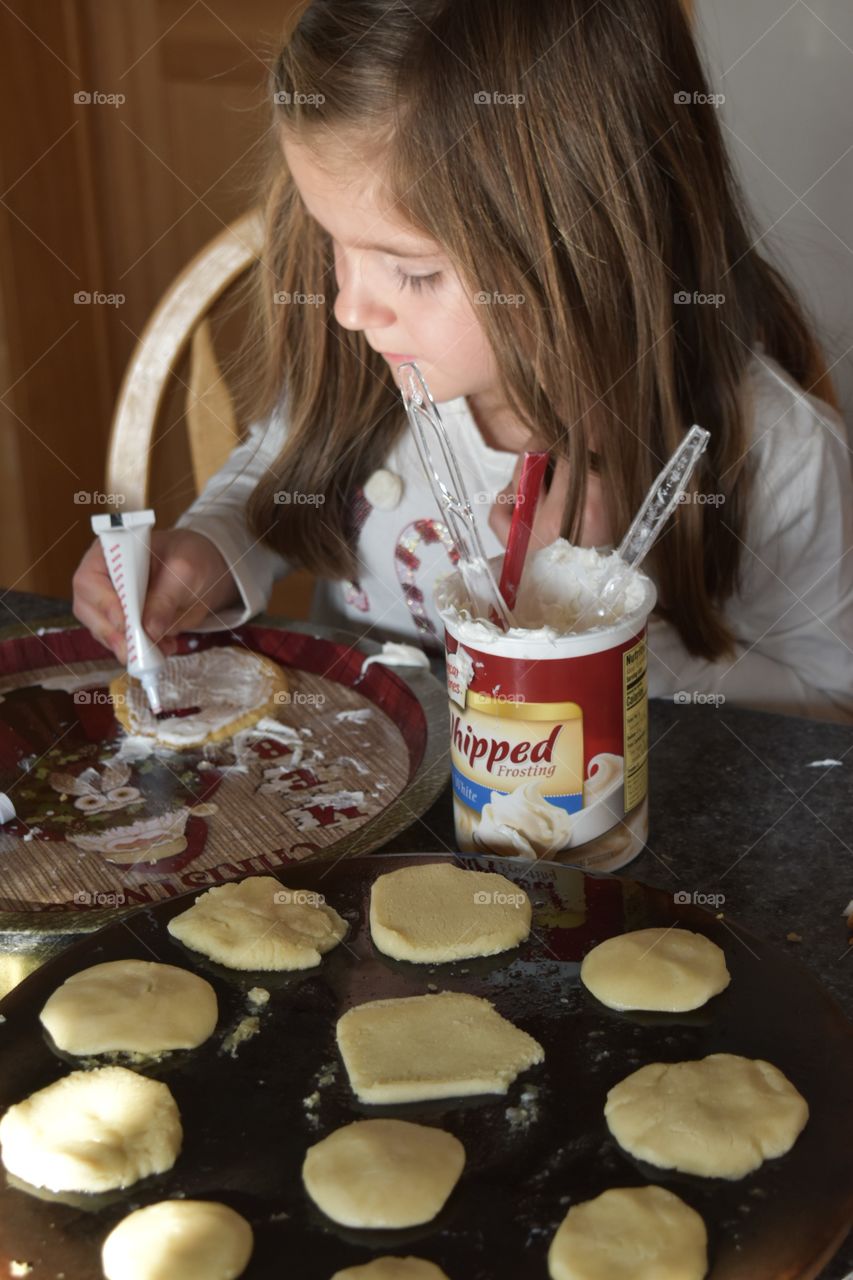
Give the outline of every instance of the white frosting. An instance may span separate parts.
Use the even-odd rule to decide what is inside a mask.
[[[362,762],[354,757],[350,756],[339,756],[333,768],[342,769],[346,767],[352,768],[358,773],[362,775],[366,775],[370,773],[370,769]]]
[[[623,820],[624,758],[605,751],[593,757],[587,767],[587,776],[583,785],[583,809],[573,815],[571,846],[578,846],[597,838]]]
[[[122,737],[119,749],[114,759],[130,763],[147,758],[155,752],[157,744],[153,738],[129,734]]]
[[[589,762],[587,769],[587,778],[583,783],[584,806],[588,807],[614,794],[622,785],[624,777],[624,758],[611,753],[603,752],[593,757]]]
[[[542,792],[542,779],[530,778],[507,794],[492,790],[490,802],[483,806],[481,817],[471,814],[470,824],[475,844],[496,851],[529,858],[548,857],[562,849],[583,844],[604,832],[621,819],[621,790],[624,779],[624,762],[622,757],[611,753],[601,753],[590,759],[583,787],[584,808],[572,815],[551,800]],[[608,802],[619,795],[612,810]]]
[[[360,708],[356,709],[344,710],[336,713],[335,720],[341,722],[350,722],[358,724],[364,723],[372,716],[372,712],[370,708]]]
[[[409,644],[389,641],[383,643],[381,653],[372,655],[365,659],[361,667],[362,674],[373,662],[392,667],[397,666],[402,667],[411,666],[429,669],[429,659],[423,650]]]
[[[506,633],[490,621],[474,616],[460,573],[455,572],[440,579],[436,586],[435,599],[439,611],[461,641],[479,647],[487,646],[499,638],[548,640],[605,629],[640,609],[646,597],[646,578],[638,572],[629,572],[626,588],[601,616],[599,597],[604,584],[616,573],[624,570],[624,563],[615,551],[605,555],[592,548],[576,547],[562,538],[529,556],[527,560],[513,616],[514,625]]]
[[[474,829],[474,841],[485,848],[532,859],[548,856],[570,845],[572,830],[572,817],[567,811],[545,799],[541,789],[541,779],[530,778],[508,794],[492,791],[490,802],[483,806],[480,822]]]
[[[329,807],[336,811],[341,811],[350,808],[357,808],[364,803],[364,791],[348,791],[342,790],[334,793],[324,793],[312,795],[310,801],[311,806]],[[320,823],[308,809],[303,811],[297,810],[290,815],[294,823],[300,831],[318,827]]]
[[[152,713],[144,690],[135,682],[127,688],[127,707],[131,733],[155,738],[166,745],[178,748],[201,743],[208,736],[269,701],[275,684],[268,666],[250,650],[230,646],[211,648],[168,658],[160,671],[158,684],[163,710],[200,707],[193,715],[160,720]]]
[[[469,653],[464,649],[458,648],[455,654],[455,660],[460,680],[466,690],[469,687],[474,677],[474,663]]]
[[[363,487],[364,495],[374,508],[385,511],[392,510],[399,505],[403,495],[403,481],[400,475],[384,468],[376,471],[368,478]]]
[[[89,687],[104,687],[121,674],[123,669],[119,666],[115,665],[107,669],[100,669],[83,673],[77,673],[70,671],[54,676],[44,677],[39,680],[39,686],[49,690],[60,690],[70,692]]]
[[[291,750],[291,755],[288,759],[286,768],[291,769],[296,768],[301,762],[304,750],[304,743],[299,733],[292,727],[283,723],[272,717],[263,717],[252,726],[239,731],[232,740],[232,747],[238,764],[234,768],[254,762],[255,757],[250,748],[255,742],[268,738],[288,746]]]

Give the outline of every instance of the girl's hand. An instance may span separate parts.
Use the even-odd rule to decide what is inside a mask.
[[[143,629],[167,657],[177,650],[176,634],[200,624],[211,612],[237,602],[239,594],[235,581],[222,555],[208,538],[188,528],[152,532],[149,583],[142,616]],[[126,664],[126,649],[124,613],[109,576],[100,540],[96,539],[83,557],[73,577],[73,614],[102,644],[111,649],[122,664]]]
[[[560,536],[569,487],[569,462],[561,457],[556,460],[549,490],[541,492],[535,513],[530,543],[530,552],[551,544]],[[600,478],[595,472],[589,473],[580,545],[597,547],[609,545],[612,539],[602,494]],[[513,512],[512,496],[516,493],[524,457],[520,454],[510,482],[499,494],[490,511],[489,524],[502,543],[506,544]]]

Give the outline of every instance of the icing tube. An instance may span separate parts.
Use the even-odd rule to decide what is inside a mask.
[[[158,714],[162,709],[158,691],[157,676],[165,661],[161,652],[142,629],[141,616],[147,590],[150,564],[150,531],[155,519],[153,510],[93,516],[91,522],[93,530],[100,538],[109,573],[125,614],[128,672],[139,680],[145,691],[153,713]]]

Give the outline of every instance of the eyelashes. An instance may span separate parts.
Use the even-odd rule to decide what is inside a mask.
[[[399,266],[395,266],[394,273],[398,281],[398,286],[401,290],[409,288],[418,293],[425,288],[432,289],[436,287],[441,277],[441,272],[437,271],[432,273],[419,275],[411,275],[402,271]]]

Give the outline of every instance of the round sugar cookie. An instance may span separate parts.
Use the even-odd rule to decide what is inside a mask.
[[[809,1106],[780,1070],[766,1061],[719,1053],[700,1060],[649,1064],[632,1073],[608,1092],[605,1110],[606,1123],[619,1145],[633,1156],[656,1166],[708,1177],[740,1179],[767,1160],[784,1154],[791,1148],[808,1120]]]
[[[443,963],[461,959],[494,955],[519,945],[529,936],[532,912],[530,901],[525,891],[500,874],[460,869],[446,862],[406,867],[380,876],[372,887],[370,902],[370,930],[376,948],[394,959],[418,963]]]
[[[448,1280],[446,1274],[432,1262],[409,1256],[403,1258],[391,1256],[372,1260],[366,1264],[358,1265],[336,1272],[331,1280]]]
[[[584,957],[580,972],[582,982],[600,1002],[618,1011],[639,1010],[681,1012],[697,1009],[728,986],[730,979],[723,950],[704,935],[677,928],[648,928],[609,938],[595,947]]]
[[[0,1122],[0,1154],[6,1170],[31,1185],[53,1191],[100,1192],[129,1186],[148,1175],[164,1172],[173,1166],[182,1145],[182,1129],[177,1107],[168,1086],[118,1066],[108,1066],[89,1071],[75,1071],[9,1108]]]
[[[134,959],[100,963],[70,976],[48,999],[39,1018],[59,1049],[79,1056],[113,1052],[150,1054],[197,1047],[212,1034],[219,1016],[216,995],[210,984],[190,971],[171,965]]]
[[[110,683],[110,693],[117,719],[128,733],[152,738],[162,745],[177,750],[193,748],[228,738],[274,713],[288,688],[286,676],[277,664],[264,656],[242,646],[219,646],[168,657],[159,673],[158,686],[163,712],[180,711],[181,715],[153,714],[141,683],[126,672]]]
[[[336,946],[347,933],[347,924],[317,893],[288,889],[273,876],[257,876],[215,887],[200,895],[188,910],[172,918],[167,925],[170,934],[191,949],[228,968],[246,971],[286,971],[310,968],[319,964],[324,954]]]
[[[190,1200],[167,1200],[150,1205],[129,1214],[107,1236],[102,1249],[102,1266],[106,1280],[234,1280],[246,1269],[253,1249],[253,1234],[249,1223],[239,1214],[227,1206],[217,1202]]]
[[[551,1280],[664,1280],[703,1280],[707,1271],[707,1232],[701,1216],[670,1191],[657,1186],[609,1189],[594,1199],[574,1205],[568,1212],[552,1241],[548,1256],[548,1269]]]
[[[440,1129],[393,1119],[375,1119],[351,1122],[308,1149],[302,1168],[303,1182],[310,1197],[329,1218],[346,1227],[378,1229],[410,1227],[431,1221],[443,1207],[462,1173],[465,1162],[465,1148],[456,1137]]]

